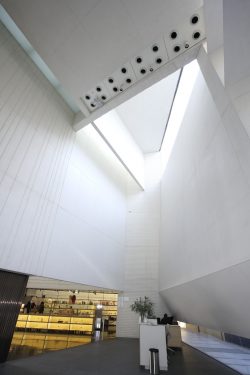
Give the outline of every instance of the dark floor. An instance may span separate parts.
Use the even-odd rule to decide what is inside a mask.
[[[47,352],[71,348],[85,344],[88,344],[92,342],[104,340],[111,339],[115,337],[114,333],[95,331],[93,335],[61,334],[63,333],[57,334],[56,333],[28,332],[18,331],[14,333],[9,352],[7,361],[9,361],[33,356]]]
[[[58,375],[135,375],[149,374],[149,371],[139,368],[139,341],[135,339],[116,338],[105,341],[97,342],[73,348],[43,354],[28,358],[11,361],[0,365],[0,375],[39,375],[43,374]],[[225,366],[183,343],[183,350],[170,355],[168,375],[236,375],[238,373]]]

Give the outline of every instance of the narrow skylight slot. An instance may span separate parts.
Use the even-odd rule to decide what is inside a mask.
[[[144,188],[144,157],[142,152],[127,129],[124,125],[117,113],[116,110],[112,110],[104,115],[93,122],[93,125],[106,142],[131,176],[142,189]]]
[[[96,168],[96,161],[101,162],[103,166],[103,168],[107,168],[109,171],[107,176],[107,180],[112,174],[113,181],[119,181],[119,186],[121,186],[120,183],[123,184],[125,180],[128,181],[129,176],[126,170],[122,165],[120,161],[115,154],[108,144],[103,138],[101,134],[99,133],[97,128],[90,124],[86,126],[77,132],[76,137],[77,141],[81,146],[82,149],[86,149],[89,154],[89,158],[89,162],[93,168]],[[101,169],[104,177],[106,176],[105,169]],[[93,160],[90,156],[92,154]]]
[[[199,66],[197,60],[195,60],[190,63],[184,67],[181,77],[176,95],[174,101],[170,117],[168,123],[167,128],[164,139],[162,144],[161,153],[163,173],[164,171],[169,159],[174,145],[181,125],[188,105],[197,76],[199,72]]]

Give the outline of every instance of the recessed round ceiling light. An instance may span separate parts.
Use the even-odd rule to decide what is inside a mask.
[[[152,48],[153,52],[157,52],[159,49],[158,45],[154,45]]]
[[[113,78],[109,78],[108,81],[109,83],[113,83],[114,82]]]
[[[95,105],[94,103],[93,103],[91,103],[91,107],[93,107],[94,109]]]
[[[177,37],[177,32],[176,31],[172,31],[170,35],[171,39],[176,39]]]
[[[126,81],[129,85],[132,81],[130,78],[127,78]]]
[[[139,65],[142,61],[142,58],[141,57],[137,57],[136,60],[136,61]]]
[[[200,18],[196,15],[193,15],[191,18],[191,23],[194,24],[198,23],[199,19]]]
[[[146,73],[146,69],[144,68],[143,68],[140,70],[141,74],[145,74]]]
[[[162,59],[161,58],[157,58],[156,61],[157,64],[161,64],[162,63]]]
[[[176,53],[180,51],[180,49],[181,49],[179,45],[176,45],[173,49],[175,53],[176,51]]]
[[[86,100],[90,100],[90,96],[88,95],[86,95],[85,98]]]
[[[113,91],[116,92],[118,91],[118,88],[117,87],[113,87]]]
[[[102,100],[106,100],[106,96],[104,95],[100,98],[102,98]]]
[[[200,31],[199,33],[198,31],[193,34],[193,39],[198,39],[200,36]]]
[[[121,70],[121,71],[124,75],[127,71],[127,70],[124,66]]]
[[[97,87],[96,90],[97,91],[99,92],[102,91],[101,87]]]

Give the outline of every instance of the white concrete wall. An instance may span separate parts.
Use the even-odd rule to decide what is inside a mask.
[[[249,50],[250,36],[250,27],[249,23],[250,5],[249,1],[241,0],[223,0],[223,26],[224,44],[225,66],[225,81],[226,85],[231,85],[243,80],[249,74],[250,68],[250,54]]]
[[[0,268],[87,284],[118,289],[123,288],[123,256],[125,232],[126,200],[126,190],[125,178],[119,163],[111,156],[105,156],[90,129],[85,129],[76,135],[71,126],[73,115],[50,85],[24,53],[3,26],[0,26],[0,234]]]
[[[250,158],[250,139],[234,105],[203,49],[198,58],[202,71],[197,81],[174,149],[162,182],[161,250],[160,257],[160,287],[162,295],[178,319],[223,331],[250,337],[249,320],[249,294],[250,254],[249,250],[250,236],[250,176],[249,172]]]
[[[127,223],[126,239],[125,258],[125,270],[124,291],[119,295],[118,308],[117,336],[122,337],[138,337],[139,333],[139,316],[135,313],[131,311],[130,306],[137,298],[146,296],[151,298],[154,303],[155,312],[156,316],[162,316],[166,311],[166,307],[159,293],[159,258],[160,202],[160,179],[161,173],[159,152],[145,155],[145,189],[142,193],[137,187],[128,184]]]

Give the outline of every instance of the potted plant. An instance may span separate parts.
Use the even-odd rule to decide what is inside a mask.
[[[150,298],[145,296],[144,298],[140,297],[139,299],[136,299],[134,303],[130,306],[131,310],[139,314],[141,323],[145,322],[145,319],[148,317],[153,316],[153,303],[150,299]]]

